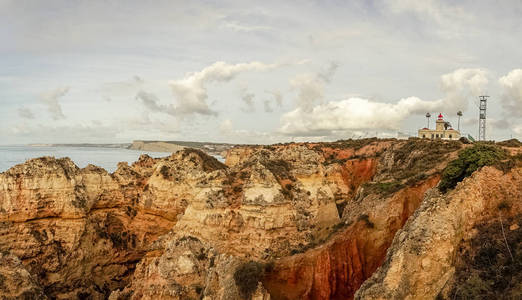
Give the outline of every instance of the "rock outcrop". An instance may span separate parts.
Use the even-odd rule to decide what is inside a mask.
[[[14,167],[0,175],[0,249],[9,259],[0,258],[0,296],[15,297],[27,293],[59,299],[264,299],[351,299],[362,284],[369,278],[358,295],[364,299],[386,295],[401,298],[409,288],[404,282],[412,286],[411,298],[430,296],[439,288],[423,282],[415,270],[403,270],[394,253],[404,252],[410,238],[396,239],[417,232],[414,226],[435,226],[428,221],[420,221],[432,202],[465,203],[464,195],[453,201],[431,200],[444,168],[464,145],[458,142],[410,140],[406,141],[368,139],[330,143],[235,147],[229,150],[225,165],[198,150],[187,148],[166,158],[156,159],[144,155],[134,164],[121,163],[112,175],[94,165],[80,170],[68,159],[38,158]],[[488,167],[459,186],[454,193],[436,196],[442,199],[456,199],[462,189],[470,189],[484,200],[501,192],[507,202],[521,195],[508,186],[519,184],[520,168],[516,167],[503,175]],[[465,236],[457,232],[462,224],[438,212],[438,219],[455,229],[448,243],[455,246]],[[469,219],[471,226],[477,222],[463,205],[447,207],[444,214],[449,215],[452,209],[461,209],[461,219]],[[513,218],[520,209],[517,203],[504,218]],[[491,212],[497,204],[483,204],[480,212]],[[477,194],[476,187],[491,187],[489,194]],[[401,287],[382,283],[389,276]],[[388,268],[396,265],[397,272],[392,276]],[[489,183],[480,176],[496,179]],[[413,262],[420,258],[407,256]]]
[[[501,171],[491,167],[485,167],[469,178],[458,184],[457,188],[444,196],[434,189],[428,194],[415,214],[397,234],[382,267],[365,283],[357,293],[357,299],[433,299],[437,296],[455,300],[456,294],[448,295],[444,288],[453,280],[460,245],[466,244],[477,232],[475,225],[494,220],[513,220],[504,225],[507,232],[509,227],[519,230],[522,207],[522,168],[516,168],[505,174]],[[502,209],[502,205],[509,209]]]

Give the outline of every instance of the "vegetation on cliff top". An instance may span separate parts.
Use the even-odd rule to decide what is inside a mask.
[[[522,142],[516,139],[510,139],[505,141],[497,142],[497,145],[508,147],[522,147]]]
[[[446,192],[454,187],[465,178],[471,175],[475,171],[484,166],[490,166],[492,165],[501,166],[501,161],[509,157],[504,150],[497,146],[479,143],[459,152],[458,158],[450,162],[444,170],[442,176],[439,186],[439,190],[442,192]]]
[[[432,170],[438,164],[450,153],[460,149],[462,145],[462,143],[455,141],[425,140],[427,139],[410,139],[399,148],[394,151],[394,155],[395,167],[390,170],[394,179],[401,181]]]

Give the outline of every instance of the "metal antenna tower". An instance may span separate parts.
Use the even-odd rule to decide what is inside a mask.
[[[486,118],[487,98],[490,96],[479,96],[480,103],[479,108],[479,141],[484,141],[487,139],[485,138],[486,132]]]

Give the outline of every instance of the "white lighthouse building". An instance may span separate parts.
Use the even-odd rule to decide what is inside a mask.
[[[434,130],[427,128],[423,128],[418,130],[418,137],[423,138],[433,139],[454,140],[458,140],[460,137],[460,132],[452,128],[450,123],[444,120],[442,114],[440,113],[436,122],[436,126]]]

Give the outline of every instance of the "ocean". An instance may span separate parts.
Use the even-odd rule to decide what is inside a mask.
[[[170,155],[170,153],[164,152],[151,152],[118,148],[84,147],[56,147],[34,146],[0,146],[0,172],[3,172],[14,166],[25,162],[30,159],[45,156],[52,156],[57,158],[68,157],[80,168],[86,167],[89,163],[103,168],[111,173],[116,170],[118,162],[127,162],[130,164],[136,161],[141,154],[147,154],[152,157],[165,157]],[[217,158],[222,161],[222,158],[216,157]]]

